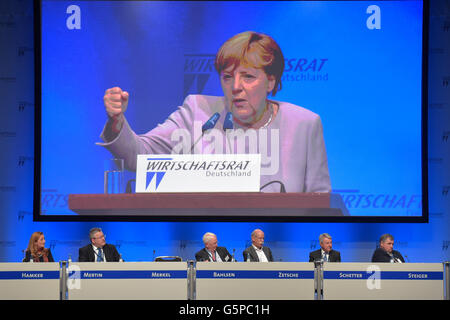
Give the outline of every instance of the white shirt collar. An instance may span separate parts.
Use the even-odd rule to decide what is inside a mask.
[[[262,262],[268,262],[268,260],[263,250],[263,247],[260,248],[262,249],[258,249],[257,247],[252,244],[252,245],[256,252],[258,256],[259,261]]]
[[[95,246],[95,245],[92,244],[93,249],[96,253],[97,252],[99,251],[97,250],[101,248]]]

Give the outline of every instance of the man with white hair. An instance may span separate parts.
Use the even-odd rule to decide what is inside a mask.
[[[325,233],[324,233],[319,236],[319,242],[321,249],[314,251],[309,254],[309,262],[319,261],[330,262],[341,262],[341,259],[340,252],[332,249],[332,238],[329,234]]]
[[[203,235],[203,242],[206,247],[199,251],[195,255],[196,261],[201,261],[222,262],[232,262],[232,257],[228,251],[225,247],[219,247],[217,237],[214,233],[208,232]]]

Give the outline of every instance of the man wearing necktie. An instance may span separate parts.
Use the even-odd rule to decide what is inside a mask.
[[[108,244],[106,242],[106,237],[103,232],[101,228],[94,228],[90,230],[89,236],[91,243],[79,249],[79,262],[116,262],[120,261],[120,255],[114,245]]]
[[[103,251],[101,247],[93,249],[95,250],[95,249],[97,250],[96,254],[97,258],[96,262],[104,262],[105,260],[103,256]]]
[[[222,262],[232,262],[232,257],[228,251],[225,247],[219,247],[217,237],[214,233],[208,232],[203,235],[203,243],[206,246],[195,254],[196,261],[201,261]]]
[[[324,233],[319,236],[319,242],[321,249],[314,251],[309,254],[309,262],[319,261],[330,262],[341,262],[341,259],[340,252],[332,249],[332,238],[329,234],[325,233]]]
[[[372,258],[372,262],[380,262],[401,263],[405,263],[404,259],[400,252],[393,249],[394,243],[394,237],[390,234],[383,234],[380,238],[379,243],[379,247],[374,252]]]
[[[252,245],[244,250],[243,253],[244,261],[257,262],[270,262],[274,261],[271,251],[269,247],[263,246],[265,237],[264,232],[260,229],[255,229],[251,234]]]

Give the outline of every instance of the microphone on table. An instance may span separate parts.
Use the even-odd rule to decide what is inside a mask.
[[[203,136],[205,131],[214,128],[220,117],[220,113],[216,112],[203,124],[202,129],[202,133],[200,137],[192,144],[190,152],[192,153],[195,146],[198,142]]]

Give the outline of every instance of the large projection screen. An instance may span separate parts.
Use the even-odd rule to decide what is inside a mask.
[[[105,142],[99,137],[107,121],[103,97],[108,88],[119,87],[130,94],[125,116],[130,128],[138,135],[145,134],[167,120],[190,95],[211,96],[221,99],[224,95],[221,79],[214,66],[216,53],[224,42],[240,32],[253,31],[271,36],[281,48],[285,64],[281,78],[282,88],[271,100],[290,104],[318,115],[320,119],[332,195],[338,198],[346,213],[341,216],[326,217],[314,212],[298,217],[287,217],[276,210],[262,217],[237,214],[228,220],[307,221],[373,221],[428,222],[427,177],[427,121],[425,109],[427,101],[427,55],[428,1],[116,1],[62,1],[43,0],[35,2],[36,18],[36,131],[35,220],[57,220],[80,221],[93,219],[116,220],[189,220],[190,212],[179,217],[149,216],[143,214],[81,215],[69,208],[70,195],[101,195],[104,191],[104,161],[113,157],[111,151],[99,144]],[[295,144],[302,138],[282,134],[286,124],[281,123],[279,128],[281,149],[290,144],[289,153],[279,155],[279,170],[292,169],[306,157],[304,146]],[[211,221],[218,217],[206,210],[194,220]],[[296,179],[297,171],[279,173],[288,180]],[[134,170],[126,170],[125,183],[135,178]],[[263,191],[261,195],[275,197],[276,187]],[[304,192],[286,187],[287,194]],[[275,123],[284,115],[282,108],[277,119],[269,119]],[[316,164],[309,160],[305,170]]]

